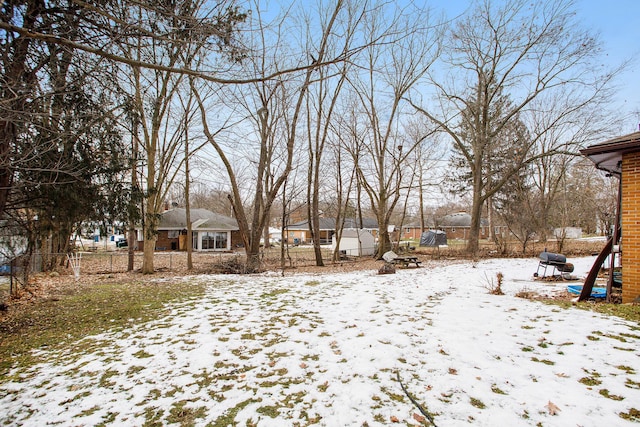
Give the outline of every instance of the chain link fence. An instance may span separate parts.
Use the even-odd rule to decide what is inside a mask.
[[[66,254],[33,254],[28,263],[17,260],[7,265],[0,274],[0,300],[22,286],[23,266],[28,265],[29,275],[54,271],[58,274],[72,276],[77,275],[81,277],[85,275],[127,273],[129,263],[129,254],[126,250],[106,251],[97,251],[75,252],[71,257]],[[159,251],[154,253],[154,271],[190,274],[199,274],[233,272],[241,273],[246,259],[245,252],[192,252],[192,270],[187,270],[187,253],[178,251]],[[283,264],[280,246],[261,250],[260,257],[265,269],[277,270],[283,265],[287,268],[310,266],[316,265],[313,247],[305,246],[301,247],[292,247],[285,251]],[[133,272],[141,272],[143,264],[143,252],[134,252],[133,257]],[[332,263],[333,251],[329,248],[322,248],[321,252],[324,264]]]

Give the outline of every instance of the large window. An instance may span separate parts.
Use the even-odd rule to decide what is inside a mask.
[[[202,240],[202,250],[221,249],[227,249],[227,232],[201,232]]]

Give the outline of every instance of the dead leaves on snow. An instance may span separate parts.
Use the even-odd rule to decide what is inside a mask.
[[[560,412],[560,408],[550,401],[548,401],[548,404],[544,407],[546,407],[550,415],[556,415]]]

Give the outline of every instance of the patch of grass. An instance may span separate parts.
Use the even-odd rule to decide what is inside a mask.
[[[180,400],[182,401],[175,402],[170,410],[166,420],[169,423],[178,423],[182,426],[191,426],[196,424],[195,420],[206,417],[207,410],[205,406],[197,407],[187,407],[189,400]]]
[[[627,379],[625,383],[625,386],[629,388],[636,389],[640,389],[640,382],[636,382],[628,378]]]
[[[538,362],[548,365],[555,365],[555,362],[552,361],[547,359],[539,359],[536,357],[532,357],[531,361]]]
[[[398,402],[404,402],[405,400],[405,395],[401,394],[397,394],[390,391],[384,387],[382,387],[381,390],[383,392],[393,401]]]
[[[550,299],[544,301],[545,303],[558,306],[566,309],[575,308],[584,310],[597,312],[602,314],[619,317],[636,323],[640,323],[640,305],[602,303],[580,302],[576,303],[569,301],[563,301]]]
[[[627,351],[632,352],[636,350],[635,348],[623,347],[613,346],[613,348],[619,350],[623,351]]]
[[[277,381],[262,381],[264,382],[260,382],[259,385],[262,388],[269,388],[274,387],[280,383]]]
[[[96,427],[105,427],[114,423],[118,414],[113,412],[108,412],[103,418],[104,421],[100,423],[96,424]]]
[[[263,406],[256,409],[256,412],[270,417],[271,418],[277,418],[280,413],[279,410],[280,409],[276,406]]]
[[[149,358],[153,357],[153,355],[143,350],[139,350],[139,351],[133,354],[133,356],[134,356],[141,359]]]
[[[164,414],[164,410],[160,408],[154,407],[145,407],[144,412],[145,421],[143,425],[145,427],[154,427],[163,425],[162,421],[162,417]]]
[[[261,400],[253,399],[249,399],[239,403],[235,406],[226,411],[226,412],[215,420],[212,425],[215,426],[221,426],[236,425],[235,418],[239,412],[247,406],[252,403],[257,403]]]
[[[59,403],[60,406],[63,406],[73,402],[77,400],[82,399],[91,395],[91,391],[85,391],[80,393],[79,393],[74,396]]]
[[[116,382],[110,381],[111,377],[119,375],[119,372],[118,372],[114,370],[107,370],[101,377],[99,381],[99,385],[100,387],[109,388],[116,384],[114,383]]]
[[[584,377],[579,380],[579,382],[587,386],[595,386],[599,385],[603,382],[595,377],[591,376],[592,377]]]
[[[640,335],[625,333],[621,333],[620,336],[635,339],[640,339]]]
[[[201,388],[208,388],[211,384],[215,382],[216,376],[211,373],[205,368],[204,370],[199,373],[193,374],[193,378],[196,379],[196,384]]]
[[[624,400],[624,397],[622,396],[614,395],[610,394],[608,390],[606,389],[601,389],[600,391],[599,389],[599,394],[603,396],[612,400],[619,401]]]
[[[384,415],[380,414],[375,414],[373,420],[384,424],[386,421],[386,417]]]
[[[611,334],[605,334],[599,331],[597,331],[593,333],[602,337],[605,337],[617,340],[624,343],[628,342],[626,338],[623,334],[619,335]]]
[[[173,397],[178,393],[182,393],[183,391],[183,387],[173,386],[170,390],[166,392],[164,396],[167,397]]]
[[[618,414],[620,417],[626,420],[634,422],[640,422],[640,410],[639,410],[635,408],[630,408],[628,412],[622,412]]]
[[[318,361],[320,360],[320,356],[317,354],[308,354],[302,357],[303,362],[304,361]]]
[[[492,392],[496,393],[497,394],[506,395],[507,393],[500,389],[497,385],[493,384],[491,388]]]
[[[618,365],[620,366],[616,366],[616,368],[625,372],[628,374],[635,374],[635,369],[631,367],[623,365]]]
[[[80,340],[85,337],[114,330],[122,330],[134,324],[139,324],[168,315],[167,303],[186,301],[203,296],[207,285],[203,283],[192,283],[185,281],[160,283],[131,281],[126,283],[101,283],[88,286],[77,286],[60,290],[49,298],[35,303],[14,313],[0,324],[0,367],[0,381],[9,380],[7,373],[11,367],[26,368],[35,364],[33,350],[43,348],[52,350],[68,347],[69,343],[74,343],[69,354],[79,357],[87,352],[87,347],[93,348],[96,344],[91,340]]]
[[[486,407],[486,406],[481,400],[471,397],[470,400],[471,405],[479,409],[485,409]]]
[[[100,406],[97,405],[93,407],[82,411],[77,415],[73,417],[75,418],[91,415],[99,410],[100,410]]]
[[[143,366],[131,366],[127,371],[126,373],[127,377],[131,377],[132,376],[139,372],[143,371],[146,368]]]
[[[285,293],[287,293],[290,291],[287,289],[275,289],[270,292],[266,293],[264,293],[259,297],[262,298],[272,298]]]

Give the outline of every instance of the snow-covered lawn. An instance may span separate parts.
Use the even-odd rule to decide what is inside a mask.
[[[21,375],[21,381],[0,385],[0,425],[157,425],[177,423],[201,425],[322,426],[429,425],[401,388],[397,374],[410,394],[431,414],[437,426],[602,426],[625,425],[640,420],[640,328],[637,324],[573,308],[564,309],[515,297],[522,290],[551,294],[564,291],[567,282],[545,283],[531,280],[538,260],[497,259],[471,263],[430,264],[418,269],[403,269],[392,275],[378,275],[375,270],[319,275],[200,276],[187,278],[211,283],[204,299],[174,305],[170,315],[129,329],[86,338],[74,348],[83,348],[82,353],[41,351],[41,363]],[[504,274],[503,296],[489,295],[487,287],[499,271]],[[594,258],[571,259],[577,276],[584,277]]]

